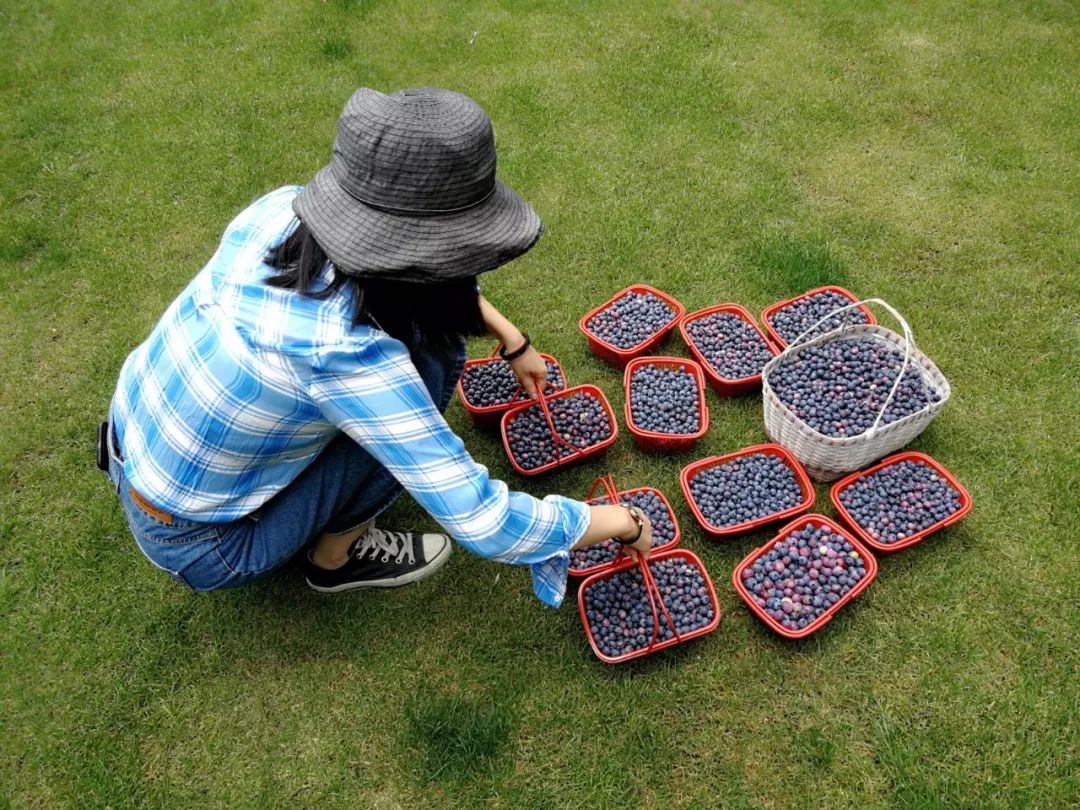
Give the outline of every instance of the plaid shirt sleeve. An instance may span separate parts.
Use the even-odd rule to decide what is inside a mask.
[[[487,469],[474,461],[439,412],[412,363],[403,344],[378,331],[371,337],[357,338],[355,342],[323,350],[315,364],[308,391],[327,419],[349,435],[393,474],[406,490],[466,549],[481,556],[511,564],[529,564],[536,596],[551,607],[559,607],[565,595],[569,550],[586,531],[589,521],[588,507],[581,502],[552,494],[541,500],[520,492],[510,492],[505,483],[490,478]]]

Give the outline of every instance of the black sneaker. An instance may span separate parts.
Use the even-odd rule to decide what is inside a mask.
[[[317,566],[308,558],[306,581],[313,590],[325,593],[336,593],[359,588],[396,587],[418,581],[432,574],[446,562],[451,552],[451,541],[446,535],[433,533],[416,534],[409,532],[391,532],[372,527],[353,543],[346,563],[335,569],[325,569]]]

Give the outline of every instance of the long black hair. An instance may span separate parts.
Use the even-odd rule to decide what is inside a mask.
[[[442,342],[459,336],[480,335],[486,333],[481,314],[475,276],[434,283],[422,284],[358,278],[336,269],[329,284],[321,285],[316,282],[327,261],[327,256],[303,222],[299,222],[283,242],[269,249],[264,261],[278,272],[264,280],[270,285],[293,290],[302,295],[320,299],[332,296],[343,288],[350,288],[354,302],[353,325],[367,323],[410,345],[417,330],[429,341]]]

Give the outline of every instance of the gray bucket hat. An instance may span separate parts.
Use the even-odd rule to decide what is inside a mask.
[[[348,101],[338,123],[332,159],[295,198],[292,208],[340,271],[360,277],[427,283],[471,276],[497,268],[526,252],[540,236],[544,227],[533,208],[496,178],[496,156],[491,121],[478,104],[460,93],[434,88],[410,89],[387,95],[362,87]]]

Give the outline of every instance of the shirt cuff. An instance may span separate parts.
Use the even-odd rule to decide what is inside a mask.
[[[565,540],[564,547],[544,561],[530,565],[534,592],[539,599],[550,607],[556,608],[560,607],[565,597],[571,548],[579,541],[586,531],[590,522],[590,511],[587,505],[579,501],[556,495],[548,495],[543,501],[558,506]]]

